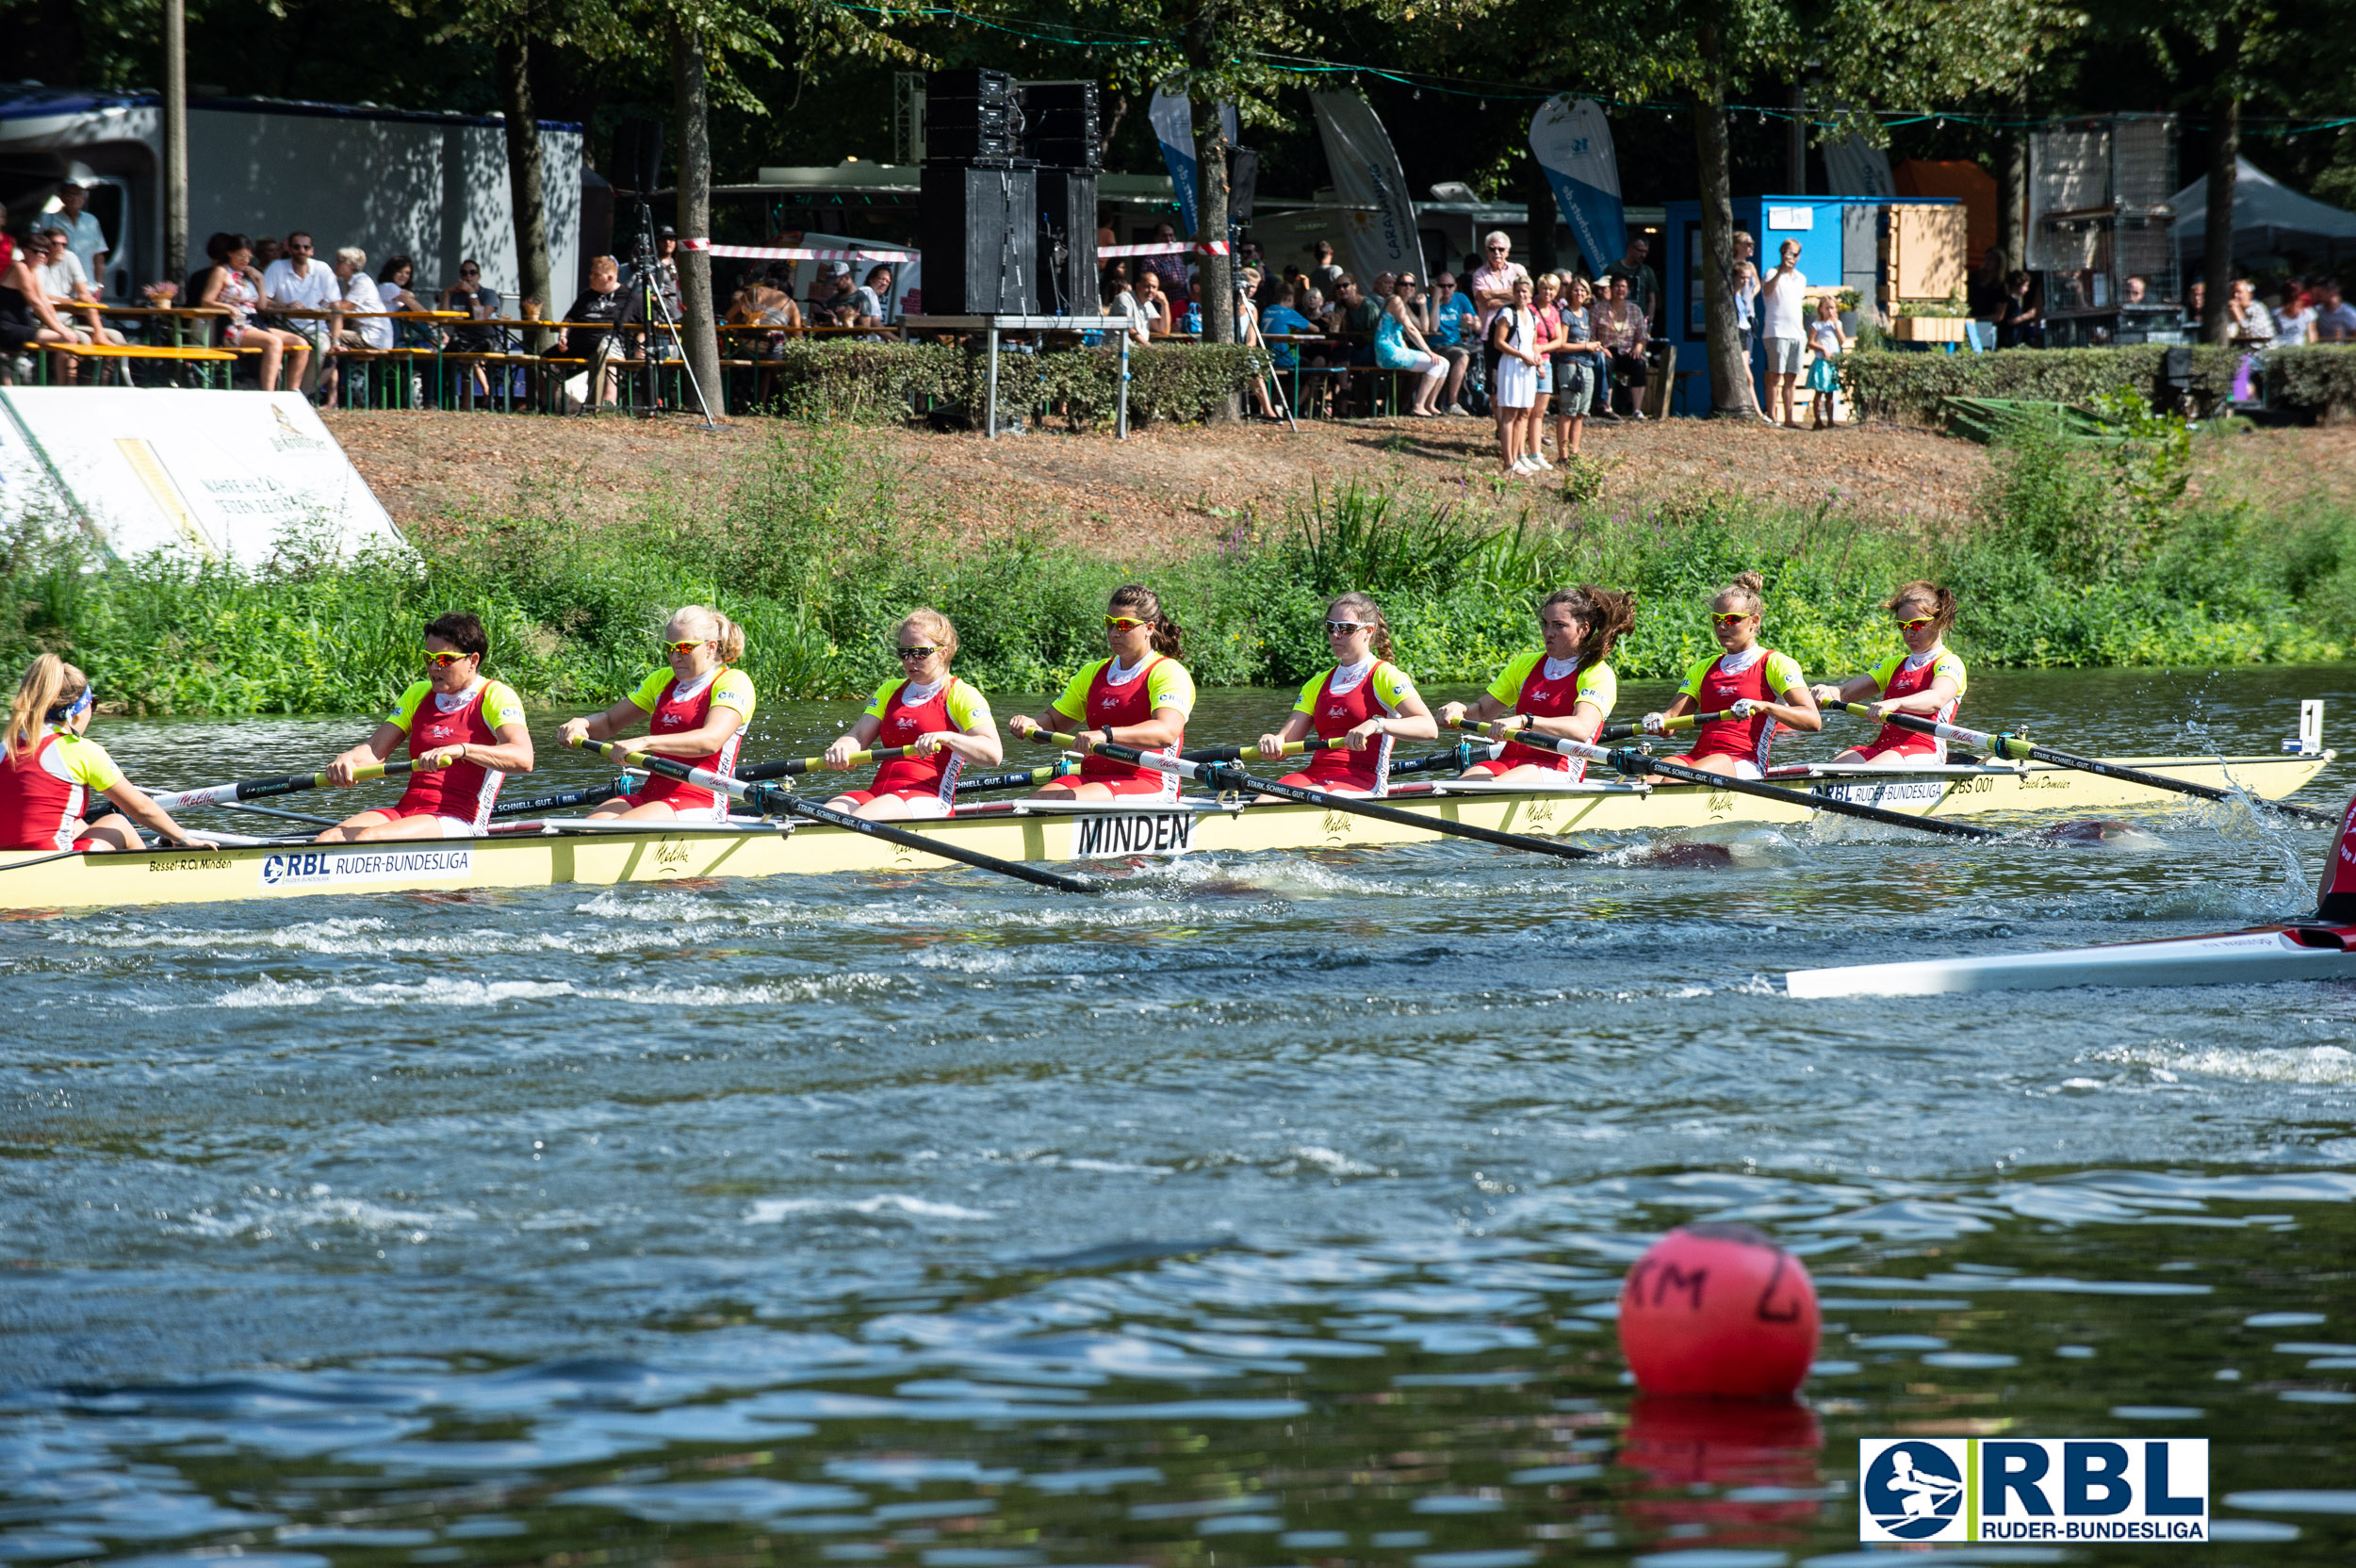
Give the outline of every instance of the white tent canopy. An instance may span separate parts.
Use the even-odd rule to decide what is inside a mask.
[[[2234,251],[2237,255],[2272,255],[2292,253],[2335,257],[2341,247],[2356,253],[2356,214],[2319,202],[2287,188],[2243,159],[2238,159],[2234,197]],[[2205,175],[2175,194],[2173,201],[2178,216],[2174,231],[2179,254],[2196,255],[2203,249],[2208,183]]]

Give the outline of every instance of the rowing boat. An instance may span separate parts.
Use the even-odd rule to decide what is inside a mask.
[[[2178,987],[2356,977],[2356,928],[2321,923],[2262,927],[2242,931],[2047,952],[1902,962],[1792,972],[1785,976],[1787,995],[1797,998],[1925,996],[2003,990],[2055,989],[2076,987]]]
[[[615,884],[695,878],[941,870],[949,862],[840,828],[792,821],[650,827],[609,822],[590,832],[575,818],[500,825],[489,839],[330,845],[268,842],[210,851],[171,849],[67,857],[8,872],[38,854],[0,855],[0,911],[239,901],[335,893]],[[899,825],[922,836],[1011,860],[1049,862],[1189,853],[1240,854],[1430,842],[1439,832],[1290,802],[1187,798],[1172,802],[1013,800],[960,807],[953,819]],[[1453,779],[1395,788],[1388,802],[1409,811],[1507,832],[1540,835],[1676,831],[1726,824],[1795,825],[1810,818],[1806,808],[1700,786],[1601,780],[1537,786]],[[1928,816],[2178,806],[2182,797],[2131,782],[2034,762],[1863,769],[1821,765],[1774,770],[1775,781],[1826,795]],[[2305,786],[2334,756],[2325,751],[2215,759],[2178,757],[2124,760],[2139,769],[2280,800]]]

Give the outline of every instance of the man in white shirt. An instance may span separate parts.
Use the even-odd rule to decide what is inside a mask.
[[[47,221],[64,230],[69,247],[94,286],[103,277],[109,250],[99,220],[85,210],[88,191],[79,183],[68,182],[57,189],[58,211],[48,216]]]
[[[1779,248],[1779,264],[1760,282],[1761,333],[1767,380],[1766,416],[1773,421],[1780,405],[1782,425],[1794,430],[1802,428],[1796,419],[1792,401],[1805,351],[1805,292],[1808,281],[1795,265],[1801,251],[1800,241],[1787,238]]]
[[[328,312],[341,302],[341,282],[331,270],[315,263],[313,236],[298,229],[286,237],[284,256],[270,263],[263,276],[268,308]],[[293,317],[286,322],[322,351],[331,344],[330,321],[323,318]],[[307,356],[304,391],[315,391],[328,359],[323,351]]]
[[[338,303],[353,315],[337,315],[332,322],[333,346],[339,350],[382,351],[393,347],[393,323],[382,315],[387,308],[373,279],[365,270],[367,253],[355,246],[337,249],[333,273],[338,284]],[[321,379],[323,400],[332,402],[340,377],[340,361],[330,365]]]
[[[97,308],[99,297],[76,254],[70,248],[70,232],[54,220],[47,220],[35,232],[25,257],[54,309],[70,323],[77,327],[83,342],[122,345],[125,340],[122,333],[105,327]]]

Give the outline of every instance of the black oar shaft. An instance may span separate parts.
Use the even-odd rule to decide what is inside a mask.
[[[573,789],[496,806],[491,814],[495,818],[518,817],[580,807],[600,805],[629,792],[629,781],[618,777],[597,785]]]
[[[739,769],[733,776],[746,782],[763,781],[781,777],[801,776],[825,768],[822,756],[780,760],[755,764]],[[910,755],[908,746],[873,748],[851,756],[844,771],[874,761],[880,761]]]
[[[781,812],[873,837],[915,851],[1021,879],[1053,890],[1086,894],[1099,890],[1095,882],[976,852],[957,844],[829,808],[774,788],[758,788],[747,792],[747,802],[765,811]]]

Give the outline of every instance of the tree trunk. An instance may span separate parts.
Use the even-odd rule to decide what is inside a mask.
[[[164,74],[162,140],[163,146],[161,279],[182,287],[189,271],[188,251],[189,221],[187,133],[186,0],[163,0]],[[196,300],[185,298],[176,301],[180,306],[194,306]]]
[[[2204,301],[2201,329],[2201,341],[2213,344],[2229,343],[2233,326],[2228,314],[2233,282],[2233,218],[2242,102],[2238,94],[2221,87],[2212,116],[2212,142],[2208,168],[2203,260]]]
[[[1707,349],[1713,415],[1742,416],[1757,411],[1748,358],[1738,339],[1736,302],[1731,284],[1733,269],[1729,146],[1718,35],[1713,27],[1703,28],[1700,41],[1705,74],[1688,95],[1693,115],[1700,182],[1700,216]]]
[[[2016,124],[2003,131],[1996,169],[1998,188],[1997,244],[2005,276],[2025,269],[2026,247],[2027,154],[2030,131],[2024,124]],[[2011,118],[2018,122],[2027,119],[2027,98],[2025,87],[2013,97]]]
[[[1215,101],[1195,104],[1198,125],[1206,120],[1202,111],[1207,106],[1208,134],[1198,136],[1199,243],[1228,242],[1230,199],[1229,146],[1219,105]],[[1198,259],[1203,344],[1228,344],[1234,342],[1235,325],[1232,257],[1227,253],[1200,253]],[[1232,393],[1221,404],[1219,417],[1235,418],[1240,415],[1238,400]]]
[[[496,50],[503,101],[504,127],[515,238],[522,296],[539,302],[543,318],[558,319],[561,316],[553,292],[544,186],[544,161],[529,73],[529,39],[518,30],[500,39]],[[526,346],[532,353],[545,352],[549,335],[536,331],[527,335]]]
[[[1558,270],[1560,260],[1554,237],[1559,215],[1549,179],[1538,159],[1524,147],[1521,181],[1528,216],[1527,246],[1530,270],[1533,277]],[[1613,258],[1588,258],[1591,275]]]
[[[704,46],[697,34],[673,21],[672,49],[678,138],[677,163],[677,224],[681,239],[709,239],[711,190],[707,62]],[[682,247],[677,257],[681,299],[681,330],[687,364],[713,417],[724,412],[710,256],[704,250],[691,252]]]

